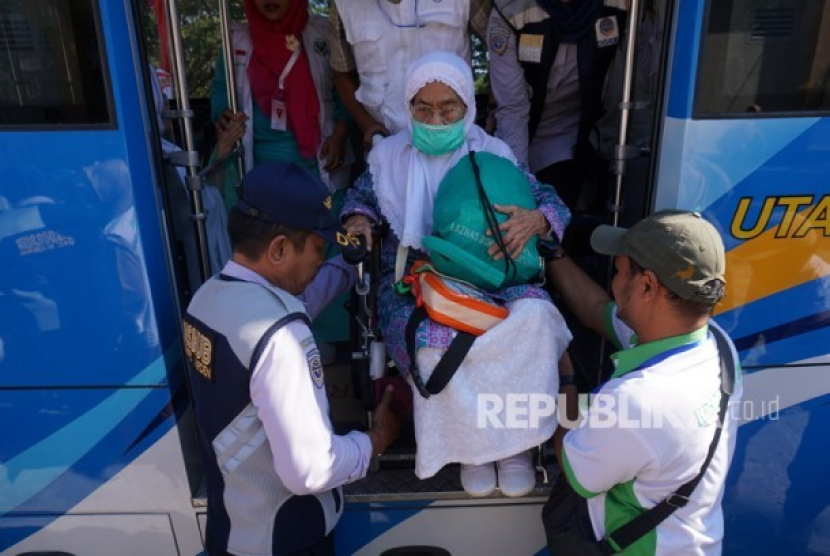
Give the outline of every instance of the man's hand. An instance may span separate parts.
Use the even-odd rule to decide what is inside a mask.
[[[373,414],[372,427],[367,433],[371,440],[373,455],[380,456],[388,447],[393,442],[398,438],[400,430],[400,421],[398,417],[391,409],[390,405],[392,401],[394,389],[392,385],[388,385],[384,391],[382,398],[375,410]]]
[[[370,219],[361,214],[355,214],[347,218],[343,225],[347,233],[355,235],[362,235],[365,239],[367,251],[371,252],[373,244],[372,227]]]
[[[244,135],[246,130],[246,122],[248,118],[246,114],[242,112],[234,114],[230,109],[225,109],[220,115],[216,124],[217,139],[216,150],[216,159],[221,160],[228,156],[233,150],[237,141],[241,139]]]
[[[384,125],[370,118],[371,121],[365,124],[365,127],[362,127],[363,133],[363,144],[366,151],[370,150],[373,146],[375,134],[384,137],[390,136],[390,133]]]
[[[320,155],[325,162],[323,169],[327,172],[332,172],[343,166],[343,158],[346,153],[346,137],[348,134],[348,129],[342,130],[338,128],[323,141],[323,145],[320,149]]]
[[[559,364],[560,388],[559,409],[559,425],[554,433],[553,440],[554,453],[555,453],[560,469],[564,469],[562,458],[562,448],[565,434],[578,423],[579,418],[578,397],[576,385],[573,381],[574,377],[574,369],[568,353],[565,351],[560,359]],[[569,384],[564,384],[563,378],[570,377]]]
[[[578,402],[576,395],[577,389],[575,378],[575,372],[571,360],[567,351],[563,353],[559,363],[560,393],[564,395],[565,404],[565,417],[569,423],[574,423],[579,419]]]
[[[371,149],[374,134],[389,136],[389,131],[381,123],[376,120],[356,98],[356,93],[359,86],[359,79],[356,71],[342,72],[334,70],[333,77],[335,88],[343,103],[362,133],[362,140],[367,151]]]
[[[517,259],[532,236],[545,234],[549,228],[549,224],[544,216],[540,211],[535,209],[531,210],[514,205],[501,205],[495,204],[494,209],[498,212],[509,215],[508,220],[502,223],[499,227],[502,231],[507,249],[513,259]],[[497,244],[493,244],[488,250],[488,254],[496,260],[500,260],[503,256]],[[492,235],[488,229],[487,236]]]

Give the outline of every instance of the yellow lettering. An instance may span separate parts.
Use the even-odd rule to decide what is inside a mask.
[[[194,362],[194,367],[197,371],[200,374],[209,380],[212,378],[212,375],[210,367],[199,362]]]
[[[797,238],[804,238],[810,230],[816,229],[821,231],[822,235],[826,237],[830,236],[830,196],[824,196],[812,210],[792,237]]]
[[[785,238],[789,236],[794,219],[800,207],[807,207],[813,202],[813,196],[790,196],[788,197],[780,197],[777,205],[785,207],[785,212],[782,218],[775,236],[777,238]]]
[[[740,199],[731,226],[731,233],[736,239],[745,240],[751,239],[760,235],[766,228],[769,223],[772,212],[776,204],[777,197],[770,197],[765,199],[761,211],[755,224],[749,231],[745,228],[745,222],[750,205],[752,201],[752,197],[745,197]]]
[[[804,238],[812,231],[816,231],[825,237],[830,237],[830,196],[826,195],[821,198],[812,206],[815,196],[809,195],[778,196],[764,198],[756,221],[752,224],[747,223],[748,213],[754,200],[751,196],[739,199],[731,225],[731,233],[736,239],[745,240],[756,238],[765,232],[771,221],[773,212],[777,209],[783,209],[783,214],[774,235],[776,239],[793,238],[800,239]]]
[[[344,247],[350,245],[353,247],[357,247],[359,243],[358,238],[353,234],[343,234],[337,231],[336,235],[336,239],[338,244]]]
[[[212,375],[212,367],[211,369],[213,347],[211,340],[192,325],[185,321],[183,323],[183,341],[186,357],[193,366],[196,371],[207,379],[211,379]]]
[[[206,364],[210,364],[212,353],[212,345],[210,341],[206,337],[202,336],[201,348],[200,353],[201,353],[200,360]]]

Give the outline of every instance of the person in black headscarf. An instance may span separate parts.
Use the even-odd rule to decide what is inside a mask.
[[[588,135],[603,111],[602,94],[605,76],[620,43],[625,21],[627,1],[620,0],[495,0],[488,30],[491,89],[496,101],[496,134],[510,146],[521,163],[526,163],[540,181],[553,185],[572,211],[578,210],[586,173],[596,157]]]

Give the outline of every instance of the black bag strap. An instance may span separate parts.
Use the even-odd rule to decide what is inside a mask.
[[[730,396],[734,389],[736,363],[731,349],[723,332],[715,326],[709,325],[716,341],[719,353],[721,373],[721,397],[716,431],[701,469],[694,478],[681,486],[672,494],[655,506],[606,536],[598,543],[604,555],[611,555],[622,551],[655,528],[679,508],[685,507],[691,495],[703,477],[714,455],[721,435]]]
[[[405,333],[408,353],[410,360],[410,375],[418,391],[425,399],[442,391],[446,386],[459,367],[475,341],[476,336],[467,332],[459,331],[434,369],[426,384],[422,380],[417,364],[415,354],[416,334],[418,327],[428,316],[426,308],[422,306],[416,308],[408,320]]]
[[[490,232],[504,258],[505,264],[505,282],[512,280],[518,271],[517,265],[511,256],[507,248],[497,217],[496,212],[487,194],[482,182],[480,175],[480,170],[475,157],[475,151],[470,151],[469,156],[475,178],[480,201],[487,225]]]

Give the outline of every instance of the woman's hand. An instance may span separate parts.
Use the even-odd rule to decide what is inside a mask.
[[[320,152],[321,157],[325,162],[323,167],[327,172],[331,172],[342,167],[344,162],[345,146],[348,133],[348,128],[344,121],[338,121],[334,133],[330,136],[326,138],[322,145]]]
[[[216,150],[216,158],[220,160],[227,157],[233,150],[237,141],[241,139],[245,134],[246,128],[247,115],[243,113],[238,113],[234,114],[231,110],[227,109],[220,114],[216,124],[217,139]]]
[[[532,236],[546,234],[549,228],[549,224],[544,216],[540,211],[535,209],[531,210],[514,205],[497,205],[493,207],[498,212],[509,215],[508,219],[500,225],[503,235],[506,247],[511,257],[515,260],[520,256],[526,244]],[[497,244],[493,244],[488,250],[488,254],[496,260],[500,260],[503,256]],[[488,229],[487,235],[492,235]]]
[[[369,218],[361,214],[353,214],[347,218],[343,225],[348,234],[361,235],[365,238],[367,251],[371,251],[373,243],[372,226]]]

